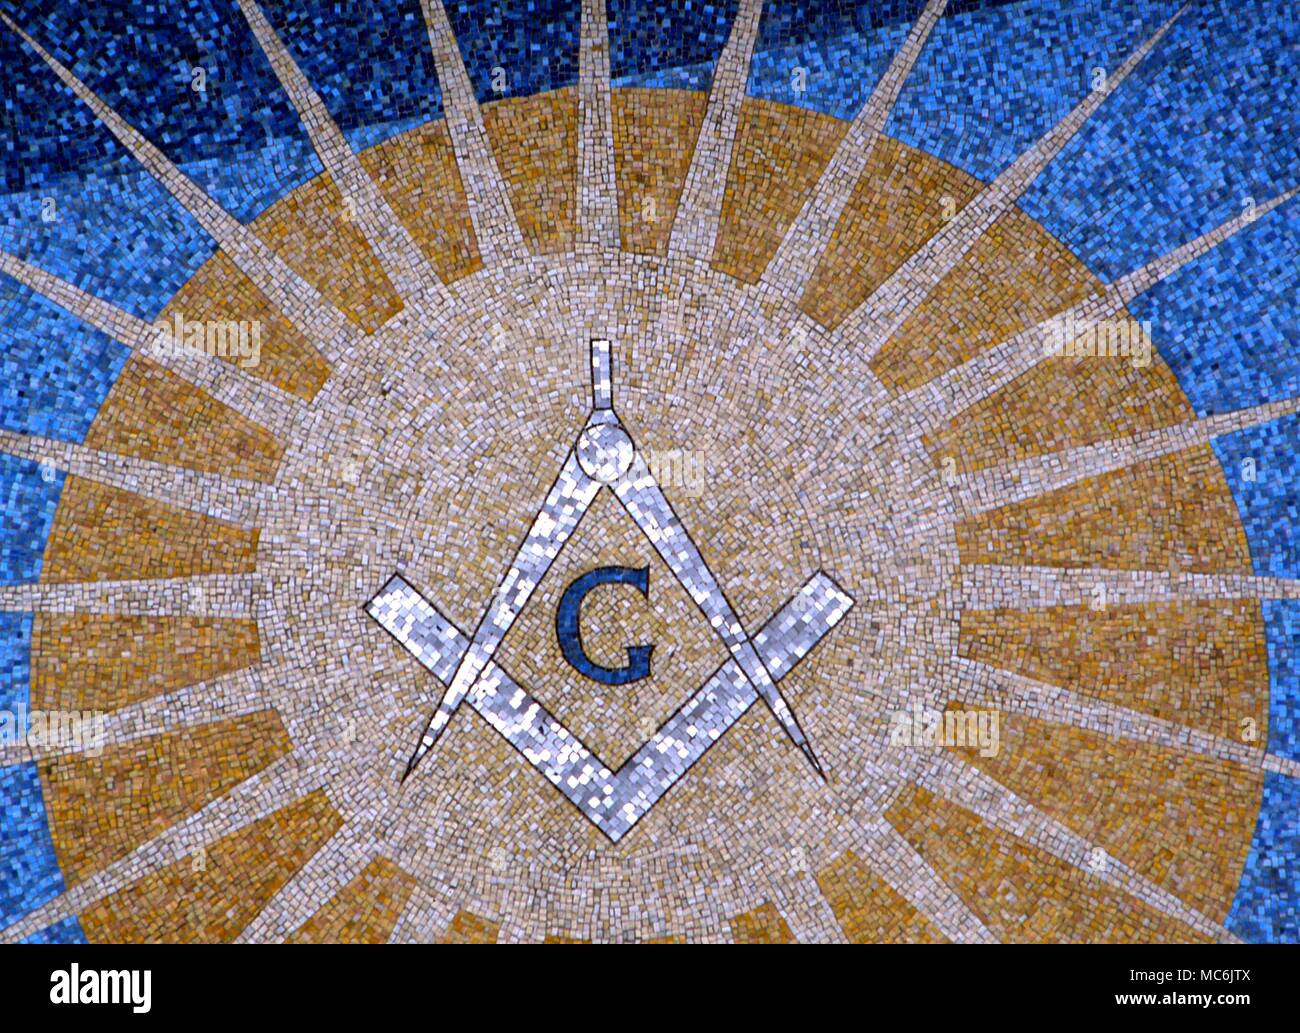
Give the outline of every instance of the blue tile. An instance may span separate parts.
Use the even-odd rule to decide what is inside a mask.
[[[1025,210],[1071,247],[1101,278],[1115,279],[1240,213],[1246,197],[1262,200],[1295,185],[1295,171],[1300,165],[1300,106],[1280,99],[1300,95],[1300,4],[1278,4],[1271,0],[1203,0],[1190,6],[1161,43],[1115,92],[1031,186],[1020,202]]]
[[[419,0],[393,0],[379,5],[371,0],[263,0],[262,10],[354,149],[361,150],[416,125],[443,117],[442,99],[426,25]]]
[[[28,614],[0,611],[0,712],[18,713],[18,707],[28,707],[30,703],[30,663],[32,616]]]
[[[579,0],[444,0],[444,5],[479,103],[506,98],[526,96],[575,85],[577,81],[581,9]],[[500,69],[500,81],[494,85],[493,69]]]
[[[1300,574],[1300,416],[1292,416],[1215,439],[1213,444],[1238,508],[1249,545],[1256,575],[1295,578]]]
[[[1266,625],[1270,680],[1270,694],[1268,752],[1300,761],[1300,600],[1265,600],[1262,605]]]
[[[83,944],[87,942],[78,918],[71,917],[48,926],[24,938],[21,942],[27,944]]]
[[[87,85],[242,221],[250,220],[276,199],[323,171],[301,124],[235,0],[180,0],[165,4],[142,0],[96,5],[64,4],[43,5],[38,12],[16,0],[0,0],[2,6],[57,58],[69,66]],[[205,90],[195,90],[195,68],[205,71]]]
[[[0,927],[9,925],[63,892],[64,882],[53,847],[43,803],[41,784],[35,763],[26,763],[0,768]]]
[[[81,442],[131,351],[13,280],[0,273],[0,427],[13,432]]]
[[[694,0],[608,0],[607,11],[610,45],[611,76],[615,87],[632,86],[670,87],[705,91],[709,89],[716,62],[729,36],[738,6],[738,0],[712,1]]]
[[[1091,87],[1092,69],[1115,67],[1177,7],[1180,0],[1097,4],[1096,0],[1033,0],[1000,6],[990,6],[940,19],[907,81],[886,129],[888,134],[943,159],[982,180],[990,181],[1081,101]]]
[[[0,33],[0,64],[6,71],[5,102],[4,196],[0,196],[0,247],[140,317],[150,320],[214,250],[213,242],[190,215],[95,121],[89,110],[10,32]]]
[[[1293,200],[1266,215],[1134,300],[1128,307],[1136,319],[1151,322],[1154,342],[1199,414],[1221,413],[1300,395],[1300,202]]]
[[[53,522],[55,511],[64,480],[64,474],[26,460],[0,453],[0,584],[35,581],[39,575],[46,541]]]
[[[857,113],[910,30],[913,21],[925,4],[920,0],[841,0],[830,4],[804,0],[772,0],[764,5],[746,89],[751,96],[814,110],[847,120]],[[803,70],[800,81],[795,80],[798,70]]]
[[[1261,809],[1255,833],[1235,899],[1225,925],[1230,931],[1247,941],[1261,943],[1300,943],[1300,780],[1271,772],[1266,774]]]

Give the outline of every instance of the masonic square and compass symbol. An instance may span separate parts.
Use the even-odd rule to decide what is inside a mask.
[[[846,614],[854,602],[825,572],[818,572],[753,635],[749,635],[613,409],[610,341],[591,341],[592,411],[472,636],[464,635],[400,575],[394,575],[366,606],[366,611],[446,687],[407,765],[404,780],[434,746],[461,703],[466,701],[610,839],[618,842],[755,702],[761,699],[819,776],[825,776],[811,745],[778,686],[780,682]],[[619,769],[611,770],[492,659],[508,631],[601,490],[608,488],[665,562],[731,655]]]

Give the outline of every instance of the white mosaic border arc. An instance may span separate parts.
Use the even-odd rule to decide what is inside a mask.
[[[466,699],[484,718],[613,842],[617,842],[682,778],[689,769],[760,697],[735,660],[729,660],[616,771],[612,770],[493,661],[489,663]],[[787,675],[849,611],[854,601],[825,572],[817,572],[753,637],[753,646],[775,680]],[[366,607],[366,611],[444,685],[450,682],[470,641],[400,575],[394,575]]]

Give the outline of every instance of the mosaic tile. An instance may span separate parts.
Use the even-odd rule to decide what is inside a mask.
[[[188,686],[212,681],[227,673],[255,665],[261,660],[256,622],[224,619],[40,613],[34,616],[31,634],[31,706],[52,711],[90,710],[108,712]]]
[[[903,793],[888,811],[889,820],[1002,942],[1059,941],[1063,942],[1202,942],[1204,938],[1191,929],[1138,900],[1111,888],[1096,874],[1070,866],[1039,847],[987,824],[969,811],[917,787]]]
[[[662,0],[608,0],[607,11],[612,82],[615,87],[635,86],[707,91],[712,81],[712,69],[730,33],[739,0],[687,0],[677,3],[667,3]]]
[[[577,82],[580,0],[509,0],[503,3],[492,0],[445,0],[444,5],[478,101],[483,104],[508,97],[523,97],[570,87]]]
[[[61,499],[59,511],[45,551],[45,563],[40,575],[45,582],[177,577],[218,572],[236,573],[254,570],[259,532],[148,500],[141,496],[79,478],[71,478]],[[111,542],[123,542],[124,549],[106,547]]]
[[[285,941],[299,943],[382,943],[387,941],[414,887],[412,878],[387,859],[380,858],[372,862],[306,923]]]
[[[1130,307],[1136,319],[1150,322],[1157,345],[1198,413],[1202,415],[1227,411],[1300,395],[1300,360],[1295,344],[1300,314],[1300,206],[1293,201],[1265,215],[1246,230],[1135,299]]]
[[[0,518],[0,585],[35,580],[41,571],[46,540],[54,521],[56,508],[64,485],[64,474],[49,467],[0,453],[0,498],[5,503]]]
[[[71,883],[82,881],[225,793],[292,749],[279,718],[272,710],[262,712],[152,737],[147,743],[129,742],[106,746],[100,756],[65,755],[41,763],[41,777],[62,872]]]
[[[774,0],[764,4],[747,90],[751,96],[814,110],[846,121],[851,120],[863,104],[924,6],[923,0],[833,0],[824,4],[807,0]]]
[[[1265,199],[1291,186],[1300,151],[1300,126],[1293,106],[1275,104],[1270,98],[1292,91],[1300,80],[1300,66],[1294,59],[1300,35],[1300,11],[1259,0],[1212,0],[1191,7],[1170,31],[1169,37],[1116,92],[1031,187],[1023,199],[1024,210],[1070,247],[1096,274],[1112,280],[1241,212],[1246,198]]]
[[[33,942],[586,942],[1297,941],[1297,693],[1294,535],[1296,202],[1239,220],[1295,184],[1296,12],[1256,0],[1198,2],[1040,170],[1049,131],[1178,5],[1169,0],[951,0],[914,53],[898,51],[926,7],[922,0],[608,1],[526,0],[258,3],[322,106],[300,117],[235,1],[0,3],[22,27],[244,225],[250,241],[214,241],[14,32],[0,36],[0,465],[0,940]],[[1020,354],[1027,332],[1069,306],[1136,322],[1143,357]],[[256,353],[162,356],[142,343],[157,322],[257,329]],[[17,717],[33,708],[102,718],[100,744],[21,741]],[[325,111],[345,135],[326,172],[302,124]],[[924,718],[942,731],[973,720],[997,742],[924,741]],[[1113,280],[1165,254],[1136,292]]]
[[[0,768],[0,866],[0,920],[8,925],[64,891],[64,878],[51,838],[36,764],[26,763]]]
[[[1254,840],[1243,871],[1237,897],[1226,923],[1233,932],[1250,942],[1263,943],[1294,943],[1300,940],[1300,878],[1296,868],[1297,838],[1300,834],[1300,780],[1269,772],[1265,779],[1264,796]]]
[[[94,904],[79,916],[87,939],[90,943],[165,942],[229,942],[343,823],[323,792],[317,792],[217,838],[200,855],[185,857]]]
[[[1107,73],[1117,68],[1134,48],[1179,8],[1176,1],[1105,3],[1094,0],[1033,0],[1019,3],[969,5],[965,11],[950,5],[910,76],[885,130],[891,136],[948,162],[982,180],[991,181],[1080,102],[1094,85],[1095,68]]]
[[[381,7],[355,0],[303,3],[267,0],[260,7],[354,149],[359,151],[382,142],[396,133],[442,116],[442,98],[419,0],[404,0]]]
[[[128,357],[128,350],[9,278],[0,276],[0,425],[6,430],[71,441],[82,441],[104,399]]]

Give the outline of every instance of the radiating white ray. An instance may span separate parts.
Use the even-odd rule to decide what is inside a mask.
[[[69,582],[41,582],[0,585],[0,611],[105,614],[119,614],[129,616],[200,616],[242,618],[253,618],[253,595],[257,581],[255,574],[209,574],[163,579]]]
[[[417,885],[412,892],[390,938],[389,943],[415,943],[426,944],[436,942],[446,931],[457,914],[461,909],[447,897],[432,891],[424,885]]]
[[[300,928],[334,897],[379,854],[373,821],[350,819],[287,880],[232,943],[263,943],[280,942]]]
[[[346,212],[359,230],[396,291],[407,302],[429,291],[442,298],[439,279],[429,261],[360,161],[318,95],[254,0],[238,0],[241,10],[287,96],[297,112],[320,161],[343,197]]]
[[[1160,41],[1187,7],[1182,7],[1095,89],[1090,92],[1075,108],[985,187],[940,231],[898,267],[839,327],[840,334],[869,356],[873,356],[1002,215],[1008,212],[1041,172]]]
[[[967,564],[961,567],[959,593],[964,609],[1032,609],[1057,606],[1117,606],[1199,600],[1260,599],[1300,599],[1300,579],[1240,574],[1210,574],[1146,570],[1128,570],[992,564]]]
[[[147,698],[117,710],[102,715],[102,736],[97,734],[93,742],[75,743],[69,741],[30,744],[25,742],[0,747],[0,766],[25,761],[44,760],[66,754],[83,753],[96,748],[107,749],[185,728],[203,725],[253,713],[266,708],[264,694],[267,669],[253,665],[164,694]]]
[[[234,362],[227,362],[198,349],[188,349],[181,353],[171,347],[160,347],[159,328],[89,293],[74,285],[0,249],[0,270],[94,328],[181,377],[238,413],[255,414],[257,421],[283,438],[297,419],[302,400],[251,374]]]
[[[953,888],[943,881],[933,868],[887,820],[879,818],[869,823],[854,823],[848,843],[858,861],[870,869],[930,920],[940,933],[954,943],[997,943],[996,938]]]
[[[803,293],[812,275],[889,119],[904,84],[946,5],[948,0],[929,0],[869,98],[854,119],[762,276],[763,281],[793,297]]]
[[[1052,316],[898,398],[893,407],[916,415],[919,433],[927,433],[985,399],[1047,359],[1060,358],[1064,348],[1108,320],[1120,318],[1129,302],[1297,195],[1294,188],[1269,200],[1252,211],[1231,219],[1103,288],[1104,290]],[[1100,358],[1079,358],[1074,361],[1131,361],[1127,356]]]
[[[134,158],[189,212],[249,279],[328,358],[334,359],[343,345],[357,336],[344,315],[302,278],[267,245],[199,187],[158,149],[7,16],[0,12],[0,19],[40,56],[64,84],[76,94]]]
[[[1252,772],[1266,767],[1291,774],[1300,773],[1300,762],[1266,752],[1261,743],[1229,738],[1081,693],[976,660],[958,656],[949,663],[953,697],[966,704],[984,705],[1044,721],[1091,732],[1112,739],[1146,743],[1186,753],[1231,761]]]
[[[729,38],[721,53],[714,72],[708,105],[698,136],[673,224],[669,245],[669,255],[708,261],[712,256],[720,222],[724,192],[748,80],[751,55],[757,37],[763,0],[741,0]]]
[[[975,814],[989,825],[1033,845],[1076,868],[1089,873],[1135,899],[1217,941],[1237,942],[1237,938],[1221,925],[1107,853],[1098,844],[1078,834],[1025,801],[992,778],[943,751],[914,752],[914,778],[923,788]]]
[[[1015,504],[1067,487],[1080,481],[1209,443],[1214,438],[1271,422],[1300,411],[1300,398],[1293,398],[1179,423],[1169,426],[1050,453],[1003,465],[974,471],[959,478],[955,486],[956,500],[964,517]]]
[[[447,124],[466,196],[481,259],[487,266],[506,259],[522,260],[529,254],[502,175],[488,139],[480,108],[441,0],[421,0],[422,7],[441,91]]]
[[[58,921],[77,916],[97,902],[178,861],[195,855],[199,850],[210,848],[219,838],[246,827],[295,802],[324,786],[328,773],[316,765],[304,766],[291,754],[277,760],[192,815],[171,826],[135,849],[132,853],[83,880],[0,931],[0,942],[14,943]]]
[[[0,452],[35,462],[51,469],[137,494],[175,508],[187,509],[248,528],[256,524],[258,510],[266,492],[265,485],[91,448],[83,445],[13,432],[0,429]]]
[[[615,168],[609,43],[605,0],[581,0],[581,20],[579,56],[578,223],[579,240],[585,249],[612,250],[619,247],[618,195]]]

